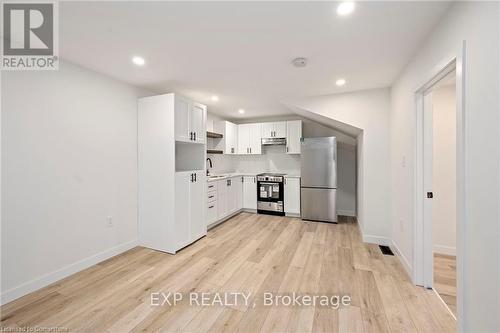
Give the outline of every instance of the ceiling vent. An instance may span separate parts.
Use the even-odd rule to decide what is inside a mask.
[[[305,67],[307,64],[307,59],[302,57],[299,57],[292,60],[292,64],[296,67]]]

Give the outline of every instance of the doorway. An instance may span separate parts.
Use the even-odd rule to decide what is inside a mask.
[[[463,61],[466,47],[464,43],[463,54],[439,65],[427,76],[427,80],[416,92],[416,112],[415,199],[415,242],[413,279],[414,283],[436,291],[455,318],[458,319],[458,327],[461,328],[461,315],[463,264],[463,237],[465,228],[463,207],[464,197],[464,167],[463,88]]]
[[[424,175],[429,186],[427,190],[432,193],[432,200],[428,200],[426,204],[430,210],[433,265],[432,269],[433,275],[432,286],[456,318],[456,184],[456,73],[453,69],[449,74],[442,78],[434,85],[424,92],[424,132],[427,133],[429,144],[424,145],[424,163],[428,165],[428,174]]]

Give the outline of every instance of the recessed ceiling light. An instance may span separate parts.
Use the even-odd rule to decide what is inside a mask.
[[[239,109],[238,112],[240,114],[244,114],[245,112],[245,110],[243,109]]]
[[[143,66],[145,63],[145,59],[139,56],[135,56],[132,58],[132,62],[136,65],[139,66]]]
[[[355,8],[355,6],[354,2],[348,1],[347,1],[339,4],[339,5],[337,8],[337,14],[343,16],[347,15],[353,12]]]
[[[217,95],[213,95],[212,97],[211,95],[211,100],[215,102],[216,102],[220,99],[219,98]]]
[[[344,79],[337,79],[336,81],[336,85],[338,86],[342,86],[346,84],[346,80]]]

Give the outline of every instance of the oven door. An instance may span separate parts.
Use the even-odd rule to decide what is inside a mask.
[[[283,201],[283,183],[276,182],[258,181],[257,201],[274,202]]]
[[[258,181],[257,186],[257,212],[262,214],[281,215],[279,216],[285,215],[284,210],[283,198],[284,194],[283,182],[278,182]]]

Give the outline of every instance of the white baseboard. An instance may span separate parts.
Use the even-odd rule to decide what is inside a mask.
[[[124,252],[137,246],[139,241],[135,240],[117,246],[69,265],[53,272],[49,273],[3,292],[0,297],[0,304],[3,305],[25,295],[42,288],[96,264]]]
[[[368,243],[370,243],[380,245],[385,245],[389,246],[391,245],[391,241],[389,238],[378,236],[372,235],[370,235],[362,234],[363,242]]]
[[[345,210],[337,210],[337,214],[343,216],[356,217],[356,213],[355,211]]]
[[[394,252],[399,259],[403,266],[406,271],[410,277],[413,277],[413,272],[412,267],[407,259],[402,253],[397,245],[393,240],[392,242],[392,246],[391,246],[394,251]]]
[[[434,253],[442,254],[447,255],[456,256],[456,249],[457,248],[448,246],[440,245],[434,245],[433,248]]]

